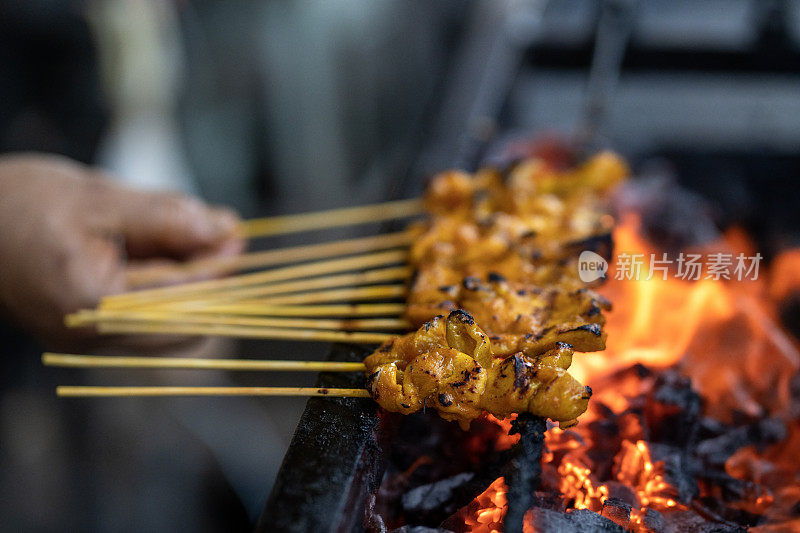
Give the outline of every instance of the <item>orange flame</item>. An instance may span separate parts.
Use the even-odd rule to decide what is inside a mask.
[[[615,459],[616,476],[619,481],[634,488],[641,504],[640,515],[648,506],[657,510],[663,510],[678,507],[676,490],[664,480],[663,462],[654,463],[651,459],[648,445],[640,440],[635,443],[623,440],[622,449]]]
[[[607,377],[638,362],[654,369],[677,365],[705,400],[706,415],[728,423],[735,412],[792,419],[790,381],[800,368],[800,353],[794,341],[778,327],[777,304],[800,288],[800,250],[791,250],[774,259],[772,271],[762,270],[758,280],[728,281],[709,279],[685,281],[670,275],[664,280],[659,273],[648,280],[630,281],[611,279],[600,291],[615,304],[607,322],[608,342],[606,351],[576,355],[570,373],[595,389],[591,406],[602,404],[619,414],[629,408],[629,401],[653,383],[636,376]],[[800,500],[800,423],[794,422],[788,440],[761,453],[750,446],[731,456],[726,466],[729,474],[767,487],[753,498],[752,510],[760,512],[772,506],[772,516],[788,518],[789,509]],[[558,473],[558,489],[572,508],[602,512],[611,489],[595,477],[587,451],[593,443],[588,423],[600,417],[599,410],[590,408],[577,428],[565,431],[555,428],[548,430],[543,461]],[[648,507],[662,512],[687,508],[678,501],[677,490],[664,479],[664,464],[653,461],[641,427],[633,423],[620,434],[621,444],[614,461],[613,479],[631,488],[638,499],[626,528],[643,530],[642,519]],[[474,511],[465,521],[468,531],[492,531],[500,528],[506,505],[504,479],[499,478],[469,506]],[[648,258],[655,250],[640,235],[638,217],[626,215],[614,233],[615,250]],[[742,230],[730,230],[721,241],[703,247],[698,253],[726,252],[753,255],[754,247]],[[511,422],[495,420],[502,426]],[[647,274],[647,261],[641,271]],[[613,278],[613,263],[608,274]]]
[[[615,304],[607,322],[608,342],[606,351],[584,354],[575,358],[570,371],[577,378],[592,385],[597,378],[637,363],[652,367],[665,367],[679,364],[712,409],[708,414],[726,422],[735,409],[758,417],[763,406],[774,416],[790,407],[790,379],[800,368],[800,354],[790,338],[777,325],[775,307],[768,294],[786,294],[792,286],[800,286],[800,275],[787,266],[800,258],[798,252],[789,252],[780,261],[784,275],[779,281],[768,276],[752,281],[728,281],[709,279],[686,281],[669,276],[664,280],[659,273],[648,280],[633,281],[612,279],[600,290]],[[620,252],[644,255],[643,275],[648,272],[647,259],[654,250],[639,235],[639,222],[636,216],[627,216],[614,232],[615,246]],[[703,251],[749,252],[752,247],[741,232],[734,230],[723,241],[704,247]],[[610,398],[608,406],[615,408],[621,401]]]

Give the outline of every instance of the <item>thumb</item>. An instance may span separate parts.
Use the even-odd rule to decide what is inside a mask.
[[[212,207],[198,200],[184,196],[172,194],[135,192],[123,199],[120,214],[120,227],[128,255],[135,258],[168,257],[181,259],[215,250],[229,248],[231,243],[239,240],[237,232],[240,219],[234,212],[227,209]]]

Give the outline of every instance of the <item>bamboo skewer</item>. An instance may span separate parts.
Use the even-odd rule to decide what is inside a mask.
[[[381,285],[377,286],[358,287],[328,290],[301,293],[250,300],[242,300],[241,303],[247,305],[273,304],[286,305],[294,305],[342,301],[362,301],[398,298],[406,295],[408,288],[404,285]]]
[[[62,354],[46,352],[42,356],[42,361],[45,366],[53,366],[79,368],[134,368],[191,369],[226,370],[235,371],[295,371],[362,372],[366,370],[364,363],[352,362],[316,361],[265,360],[222,359],[160,357],[86,356],[88,355]]]
[[[171,313],[160,311],[126,311],[88,310],[69,315],[65,320],[67,327],[80,327],[92,324],[102,324],[106,322],[129,322],[133,323],[150,322],[184,324],[199,324],[288,328],[328,329],[345,331],[364,330],[405,330],[411,327],[410,323],[404,319],[394,318],[339,319],[264,317],[254,317],[206,314]]]
[[[394,337],[392,334],[371,332],[356,332],[325,330],[219,325],[213,324],[183,324],[108,322],[100,322],[97,327],[100,333],[109,334],[140,334],[195,335],[247,338],[277,339],[334,342],[346,342],[370,344],[378,344]]]
[[[231,257],[220,257],[206,258],[175,265],[157,267],[129,273],[127,277],[127,285],[134,289],[156,284],[179,277],[184,278],[211,273],[219,275],[233,272],[331,257],[382,250],[406,246],[413,241],[413,232],[405,231],[374,236],[257,252],[253,252]]]
[[[313,289],[325,289],[329,288],[359,286],[391,281],[404,281],[410,278],[412,270],[409,266],[376,269],[360,272],[318,277],[243,288],[211,293],[202,297],[189,298],[176,301],[147,305],[147,309],[157,309],[162,307],[166,309],[181,308],[189,308],[208,305],[210,303],[224,304],[236,300],[250,299],[263,296],[268,296],[302,292],[306,293]]]
[[[113,310],[177,312],[189,313],[206,312],[210,309],[229,309],[234,310],[229,314],[242,314],[235,311],[240,308],[257,310],[262,306],[292,306],[297,307],[319,303],[347,301],[363,301],[393,299],[404,297],[408,288],[404,285],[377,285],[379,286],[353,287],[337,289],[313,291],[283,295],[272,296],[264,298],[240,300],[233,302],[228,302],[216,300],[201,301],[197,300],[168,302],[147,306],[138,306],[134,308],[108,309]]]
[[[422,213],[422,203],[420,199],[410,199],[356,207],[337,209],[301,214],[280,216],[250,220],[242,223],[241,232],[246,238],[253,238],[273,235],[299,232],[383,221],[414,216]]]
[[[231,304],[209,305],[204,307],[190,310],[196,314],[220,314],[254,316],[299,317],[350,317],[373,316],[397,316],[405,311],[406,305],[401,303],[375,304],[334,304],[312,305],[271,305],[232,303]]]
[[[339,259],[316,262],[230,277],[221,279],[204,281],[169,287],[132,292],[107,297],[102,300],[100,307],[110,309],[184,299],[194,295],[207,295],[215,291],[308,277],[332,273],[366,269],[396,263],[404,263],[407,255],[405,250],[366,254]]]
[[[197,387],[141,386],[60,386],[56,388],[56,396],[65,397],[149,397],[172,396],[302,396],[371,398],[370,393],[366,389],[350,388],[281,387]]]

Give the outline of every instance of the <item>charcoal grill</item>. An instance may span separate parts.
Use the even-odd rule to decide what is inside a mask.
[[[357,531],[361,526],[367,496],[378,487],[385,465],[385,450],[392,431],[392,417],[386,417],[382,423],[375,403],[370,399],[347,398],[312,398],[307,404],[277,477],[271,494],[259,522],[257,530],[265,533],[276,531]],[[341,373],[321,373],[317,383],[318,387],[363,387],[363,376]],[[364,348],[350,345],[334,345],[328,360],[361,362],[370,352]]]
[[[354,532],[368,530],[381,531],[380,518],[373,512],[376,494],[399,432],[425,433],[427,427],[437,427],[442,431],[464,433],[453,424],[444,422],[434,413],[421,413],[407,417],[391,413],[380,414],[373,400],[350,398],[311,398],[307,404],[256,529],[264,533],[278,531],[320,531]],[[539,477],[545,420],[528,414],[519,416],[511,431],[521,436],[518,444],[489,461],[479,470],[448,484],[429,487],[438,494],[422,493],[436,503],[434,508],[419,511],[436,514],[441,509],[456,511],[470,502],[500,476],[505,476],[508,487],[509,510],[506,516],[507,531],[515,531],[511,524],[518,524],[520,530],[525,512],[534,505],[533,499]],[[321,373],[317,383],[318,387],[359,387],[364,385],[364,376],[340,373]],[[363,347],[336,344],[331,351],[328,360],[360,362],[371,352]],[[449,443],[458,448],[458,440]]]

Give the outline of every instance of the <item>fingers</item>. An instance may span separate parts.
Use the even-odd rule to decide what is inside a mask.
[[[65,159],[38,155],[0,157],[0,313],[20,327],[48,344],[57,346],[88,341],[93,332],[65,330],[62,316],[82,308],[94,307],[102,296],[126,291],[126,255],[144,259],[184,259],[207,255],[236,254],[242,249],[242,242],[237,235],[238,217],[230,211],[210,207],[198,201],[176,195],[147,193],[129,190],[113,183],[100,172]]]
[[[124,195],[114,199],[113,203],[118,207],[120,231],[125,240],[126,251],[131,257],[138,258],[160,257],[182,259],[202,254],[239,253],[243,244],[237,233],[240,220],[235,213],[227,209],[211,207],[197,200],[175,194],[160,194],[124,191]]]
[[[127,290],[159,287],[205,280],[210,279],[224,275],[227,271],[217,261],[204,261],[205,258],[229,257],[239,254],[242,250],[242,243],[238,241],[233,241],[209,254],[200,254],[193,257],[192,261],[186,262],[160,258],[152,259],[135,259],[127,262],[126,270]]]

